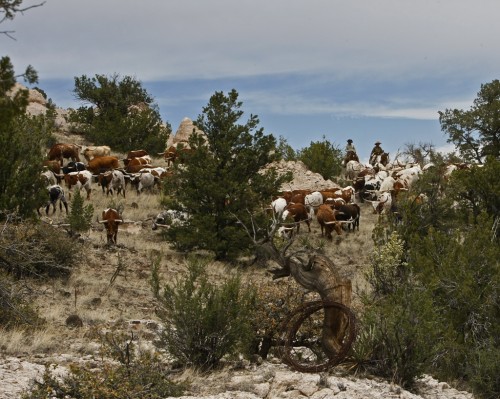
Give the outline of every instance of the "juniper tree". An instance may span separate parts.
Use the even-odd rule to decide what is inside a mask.
[[[93,77],[83,76],[75,78],[75,87],[73,91],[77,99],[90,105],[83,105],[71,114],[70,119],[79,123],[85,136],[97,145],[108,145],[117,150],[126,152],[132,149],[144,149],[152,153],[164,151],[166,141],[171,130],[170,125],[162,123],[158,107],[139,81],[129,76],[121,78],[117,73],[110,76],[97,74]]]
[[[222,92],[215,92],[194,125],[206,135],[195,133],[190,137],[189,144],[193,151],[186,155],[186,166],[177,166],[175,175],[165,186],[165,193],[170,200],[165,201],[169,207],[187,212],[190,216],[187,223],[171,227],[166,234],[168,240],[175,243],[179,248],[187,250],[197,248],[213,251],[218,259],[233,258],[251,246],[251,240],[237,220],[248,220],[249,214],[261,212],[264,203],[270,204],[272,196],[290,176],[286,175],[279,176],[274,168],[264,168],[279,157],[275,151],[276,141],[272,135],[265,135],[263,128],[258,128],[259,118],[252,114],[243,125],[239,122],[243,115],[242,102],[238,101],[238,93],[234,89],[226,95]]]

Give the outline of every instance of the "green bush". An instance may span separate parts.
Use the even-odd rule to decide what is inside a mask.
[[[81,246],[73,240],[69,238],[66,232],[55,227],[42,224],[23,223],[18,225],[10,224],[6,225],[2,232],[0,250],[0,268],[20,279],[27,276],[42,277],[68,277],[72,267],[79,254]]]
[[[301,161],[313,172],[321,174],[324,179],[333,179],[341,174],[343,158],[341,150],[329,141],[323,136],[322,141],[311,142],[309,146],[297,151],[297,158]]]
[[[8,329],[18,327],[32,327],[43,324],[43,320],[39,318],[37,313],[23,289],[21,289],[12,281],[11,277],[0,271],[0,326],[4,329]]]
[[[84,205],[84,199],[79,190],[75,190],[75,192],[71,204],[70,212],[68,218],[69,223],[71,231],[76,232],[85,232],[89,230],[92,224],[92,220],[94,209],[92,204]]]
[[[124,335],[116,335],[109,333],[103,337],[102,355],[116,362],[103,361],[98,367],[81,364],[70,366],[70,373],[61,379],[55,376],[47,366],[41,382],[37,382],[33,390],[24,394],[22,399],[44,399],[48,397],[55,398],[88,398],[111,399],[121,398],[138,399],[146,398],[151,399],[182,396],[184,387],[173,382],[168,378],[168,370],[157,354],[137,351],[132,337],[128,341]]]
[[[352,353],[352,359],[356,365],[381,377],[388,378],[405,387],[411,387],[417,378],[430,368],[431,362],[436,355],[436,350],[442,327],[439,322],[439,312],[429,291],[419,283],[404,260],[405,256],[404,243],[394,231],[385,242],[379,246],[372,257],[372,265],[366,276],[372,288],[371,292],[363,295],[364,312],[361,319],[359,336],[363,339],[356,343]]]
[[[436,355],[435,350],[438,340],[442,336],[439,323],[439,316],[426,289],[415,285],[405,284],[397,289],[391,294],[373,302],[371,298],[365,298],[365,310],[361,323],[362,334],[365,339],[363,343],[366,357],[363,361],[367,370],[374,374],[388,379],[404,387],[411,387],[417,378],[430,369],[430,364]]]
[[[272,349],[278,347],[283,322],[300,306],[304,303],[304,290],[292,279],[286,279],[270,280],[258,283],[256,295],[255,312],[253,313],[252,322],[255,336],[253,344],[252,353],[257,354],[265,360]]]
[[[470,381],[472,386],[479,397],[486,399],[500,398],[500,349],[497,341],[496,343],[492,340],[482,349],[476,351],[466,371],[471,375]]]
[[[165,286],[161,302],[165,310],[162,316],[166,324],[162,340],[171,354],[183,365],[193,365],[207,370],[217,366],[223,357],[235,355],[248,348],[252,338],[250,321],[254,302],[254,294],[252,288],[243,288],[239,276],[229,277],[218,286],[209,281],[204,270],[208,263],[206,259],[197,259],[193,257],[188,260],[188,275],[178,281],[172,286]]]

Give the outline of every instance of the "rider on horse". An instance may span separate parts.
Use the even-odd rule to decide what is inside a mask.
[[[348,143],[345,148],[346,155],[345,156],[343,164],[344,166],[351,160],[355,160],[359,162],[359,159],[357,155],[355,145],[354,147],[353,140],[348,138],[347,143]]]
[[[381,142],[379,141],[378,140],[375,144],[375,146],[372,150],[370,156],[370,163],[371,165],[375,165],[376,161],[378,156],[383,154],[384,152],[384,151],[380,146]]]

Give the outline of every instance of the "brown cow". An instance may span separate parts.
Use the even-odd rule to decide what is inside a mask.
[[[184,163],[185,159],[184,155],[192,152],[192,149],[181,144],[177,146],[172,145],[166,149],[163,153],[159,153],[159,155],[162,155],[167,163],[168,168],[171,165],[176,162]]]
[[[70,159],[75,162],[79,162],[80,160],[79,156],[80,146],[75,144],[59,143],[53,145],[50,149],[47,155],[48,160],[59,160],[61,167],[63,164],[64,158]]]
[[[61,173],[61,166],[58,160],[46,160],[43,162],[43,166],[46,166],[48,169],[49,170],[53,172],[57,175]]]
[[[326,204],[321,204],[318,208],[316,215],[318,221],[321,227],[321,234],[323,237],[326,233],[326,237],[330,240],[332,240],[332,231],[335,230],[339,236],[342,234],[342,230],[341,225],[336,219],[334,210],[330,206]]]
[[[107,244],[117,244],[117,238],[118,228],[119,224],[124,223],[122,218],[117,210],[112,208],[108,208],[102,212],[102,219],[104,220],[98,222],[104,224],[107,234]]]
[[[288,219],[292,219],[294,224],[296,224],[297,228],[297,234],[299,233],[300,227],[300,223],[304,222],[307,224],[309,232],[311,232],[310,222],[314,213],[312,207],[310,214],[305,205],[300,203],[289,203],[286,207],[283,213],[282,218],[286,224]]]
[[[110,170],[115,169],[119,167],[119,162],[118,158],[111,156],[100,157],[94,158],[88,162],[87,169],[96,175],[103,172]]]

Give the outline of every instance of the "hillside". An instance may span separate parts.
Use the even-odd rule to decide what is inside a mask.
[[[154,259],[160,259],[160,277],[163,282],[171,281],[186,271],[185,255],[174,250],[161,238],[161,232],[151,230],[151,220],[161,209],[158,192],[138,194],[129,188],[125,197],[106,197],[95,183],[89,202],[94,207],[93,228],[77,240],[84,247],[68,279],[27,283],[33,304],[47,322],[45,330],[24,334],[16,331],[0,336],[0,399],[16,398],[35,376],[40,376],[46,363],[58,365],[58,372],[65,373],[66,367],[75,362],[90,362],[98,367],[99,342],[95,333],[113,330],[134,334],[140,347],[146,350],[152,347],[162,324],[155,312],[157,305],[150,288],[151,267]],[[356,378],[347,374],[342,367],[335,368],[330,374],[307,374],[295,372],[275,358],[271,357],[264,362],[250,363],[246,362],[230,363],[222,370],[206,375],[189,370],[175,377],[192,383],[185,398],[317,398],[333,397],[340,398],[396,397],[403,398],[473,398],[470,394],[456,391],[448,385],[426,377],[419,382],[419,394],[412,394],[390,383],[370,378]],[[324,244],[323,251],[335,264],[342,278],[352,280],[354,310],[359,311],[359,296],[367,287],[364,273],[370,263],[370,255],[374,249],[371,235],[378,218],[373,212],[370,204],[361,204],[360,232],[347,232]],[[332,186],[332,182],[323,180],[319,175],[307,170],[302,163],[284,162],[278,166],[283,170],[292,170],[295,176],[290,188],[320,189]],[[118,245],[111,247],[106,244],[106,232],[97,221],[104,208],[121,206],[126,223],[118,231]],[[272,283],[271,275],[265,267],[247,266],[243,263],[239,267],[245,279],[254,284]],[[212,279],[217,279],[235,271],[235,266],[213,261],[208,269]],[[58,210],[53,216],[40,218],[46,229],[62,229],[67,217]],[[304,225],[298,238],[307,236],[317,243],[323,242],[318,223],[313,221],[310,234]],[[57,137],[59,141],[86,144],[80,137],[69,134],[61,121],[61,131]],[[67,324],[68,317],[76,314],[82,319],[82,326],[76,327]],[[164,163],[163,159],[157,158],[152,162],[157,165]],[[113,154],[122,158],[124,154]],[[15,228],[7,225],[3,229]]]

